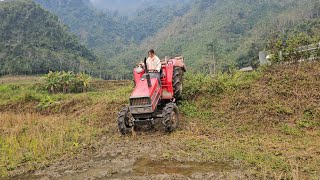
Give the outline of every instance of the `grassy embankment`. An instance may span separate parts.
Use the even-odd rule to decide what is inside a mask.
[[[185,138],[181,141],[187,145],[179,146],[182,150],[178,152],[170,152],[173,157],[187,156],[204,161],[218,160],[235,162],[249,176],[254,178],[281,179],[320,179],[320,174],[320,62],[274,66],[264,70],[250,73],[235,73],[229,76],[221,75],[215,80],[209,79],[202,76],[189,76],[186,80],[186,97],[190,100],[183,102],[181,108],[185,116],[185,120],[189,128],[177,133]]]
[[[40,168],[57,159],[63,156],[67,158],[77,153],[82,149],[92,146],[100,135],[109,131],[114,131],[114,127],[108,126],[108,124],[114,121],[119,107],[128,102],[127,97],[131,91],[130,82],[94,81],[91,92],[79,94],[50,94],[43,88],[43,81],[38,77],[6,77],[0,79],[0,176],[6,176],[10,171],[20,167],[27,171]]]
[[[208,76],[187,74],[184,87],[185,99],[180,105],[180,109],[183,114],[183,119],[179,129],[166,138],[172,147],[162,150],[158,158],[169,159],[202,161],[220,161],[229,162],[237,168],[243,169],[243,173],[252,179],[318,179],[320,175],[320,105],[320,62],[286,65],[280,65],[249,73],[231,72],[231,74],[220,74],[214,79]],[[119,109],[126,103],[132,87],[126,82],[96,82],[93,91],[81,94],[59,94],[51,95],[32,82],[23,84],[11,81],[2,83],[0,79],[0,167],[2,175],[20,166],[25,166],[28,170],[38,168],[63,155],[67,158],[93,144],[100,135],[107,133],[107,137],[122,141],[117,131],[115,118]],[[128,136],[126,140],[138,141],[133,137]]]

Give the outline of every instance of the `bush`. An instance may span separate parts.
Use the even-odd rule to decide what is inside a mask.
[[[62,73],[58,72],[54,72],[50,71],[46,76],[45,78],[46,82],[46,89],[48,89],[50,93],[57,93],[59,91],[60,87],[60,74]]]
[[[188,72],[185,77],[184,92],[184,97],[188,99],[192,99],[198,95],[205,94],[215,95],[219,95],[228,92],[249,87],[252,81],[257,80],[260,76],[259,71],[247,72],[242,72],[235,70],[228,70],[230,72],[220,73],[215,76],[207,75],[200,73],[195,74]]]
[[[54,72],[50,71],[46,76],[45,78],[46,82],[46,89],[51,93],[61,93],[59,92],[68,93],[73,93],[86,92],[88,89],[90,85],[91,77],[88,75],[82,72],[82,73],[75,74],[72,72],[64,72],[66,71],[60,72]]]
[[[20,99],[21,100],[24,102],[30,102],[34,101],[39,100],[39,96],[38,98],[37,96],[34,92],[28,91],[26,91],[26,93],[25,91]]]
[[[41,98],[40,101],[40,102],[37,108],[39,110],[44,110],[48,108],[49,107],[51,107],[57,104],[57,101],[53,98],[50,96],[45,96]]]
[[[273,38],[269,39],[268,43],[267,48],[272,55],[271,61],[274,63],[285,62],[297,62],[302,59],[306,60],[310,58],[314,59],[319,57],[320,50],[319,50],[319,45],[316,44],[318,44],[320,40],[320,36],[316,35],[311,35],[304,32],[302,33],[287,32],[286,34],[278,35],[278,32]],[[305,50],[310,48],[309,45],[312,45],[313,48],[318,48],[318,49],[312,50]],[[282,51],[282,60],[280,60],[280,51]]]

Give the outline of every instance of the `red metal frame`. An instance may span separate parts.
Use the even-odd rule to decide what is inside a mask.
[[[177,58],[171,59],[166,62],[166,63],[162,65],[162,67],[161,88],[158,81],[156,78],[152,78],[151,81],[151,87],[148,86],[147,80],[143,78],[145,71],[138,73],[134,69],[134,77],[135,85],[136,85],[130,97],[130,99],[141,98],[150,98],[151,104],[151,106],[145,106],[131,107],[132,110],[136,110],[140,108],[144,108],[146,110],[144,111],[140,110],[145,113],[152,113],[156,108],[160,99],[165,100],[169,100],[173,99],[174,95],[173,85],[172,80],[173,82],[173,77],[174,67],[182,67],[185,72],[185,67],[182,56]]]

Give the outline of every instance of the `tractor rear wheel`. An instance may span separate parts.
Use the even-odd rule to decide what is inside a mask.
[[[174,103],[168,103],[163,110],[163,123],[165,127],[165,131],[168,132],[172,132],[178,127],[179,121],[179,114],[177,105]]]
[[[125,134],[131,133],[133,125],[133,118],[128,107],[127,107],[123,109],[119,112],[118,119],[118,126],[119,130],[122,135],[127,135]]]
[[[173,77],[173,81],[174,95],[175,99],[177,100],[181,99],[182,95],[183,77],[183,71],[181,67],[174,67]]]

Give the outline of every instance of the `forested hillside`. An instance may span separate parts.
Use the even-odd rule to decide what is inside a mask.
[[[155,48],[160,57],[182,54],[186,57],[189,68],[209,72],[213,65],[213,59],[209,57],[213,54],[219,71],[224,70],[231,66],[243,67],[248,66],[257,66],[258,52],[265,49],[268,41],[273,38],[274,34],[282,34],[306,21],[317,19],[319,15],[319,2],[315,0],[298,0],[274,1],[232,0],[228,1],[216,0],[203,0],[179,2],[173,5],[169,3],[164,7],[165,2],[157,6],[153,5],[154,1],[136,1],[135,5],[140,7],[134,16],[119,15],[116,11],[96,11],[90,4],[89,0],[85,1],[70,0],[66,1],[52,1],[36,0],[58,15],[64,22],[70,26],[72,31],[79,35],[83,43],[94,49],[95,53],[101,58],[100,71],[108,78],[129,78],[132,67],[136,62],[144,57],[148,49]],[[95,1],[94,5],[99,3],[106,9],[116,8],[118,1],[112,5],[107,2]],[[79,3],[70,3],[74,1]]]
[[[315,48],[320,46],[319,41],[320,43],[320,25],[319,10],[314,12],[312,15],[314,18],[299,22],[294,26],[285,30],[284,33],[274,32],[272,36],[268,39],[267,48],[270,54],[272,54],[271,59],[272,62],[287,61],[295,62],[301,59],[315,58],[320,57],[320,50],[305,51],[306,49],[310,49]],[[279,57],[280,51],[282,52],[282,58]]]
[[[285,34],[290,30],[309,20],[319,19],[319,10],[320,8],[318,0],[288,0],[279,2],[274,0],[266,1],[240,0],[231,0],[227,1],[215,0],[198,0],[192,5],[193,9],[183,17],[177,19],[155,36],[144,42],[141,46],[142,51],[153,44],[162,57],[166,54],[183,54],[187,59],[189,66],[199,70],[208,70],[212,64],[209,60],[210,51],[208,52],[208,45],[213,45],[214,54],[218,64],[218,68],[222,70],[233,64],[239,67],[252,66],[257,66],[258,52],[265,49],[267,43],[271,38],[273,34]],[[300,32],[304,32],[307,28],[295,28]]]
[[[52,12],[58,15],[61,20],[70,27],[71,31],[80,37],[82,43],[93,49],[96,55],[101,59],[99,67],[100,71],[99,74],[108,79],[111,78],[115,79],[124,78],[128,78],[131,76],[132,66],[133,62],[128,66],[122,62],[112,59],[131,49],[132,50],[136,50],[143,40],[154,35],[164,27],[168,26],[172,21],[176,17],[182,16],[189,11],[189,4],[184,4],[166,5],[162,2],[161,8],[153,8],[152,3],[144,5],[136,12],[134,16],[129,16],[121,15],[116,12],[107,10],[99,11],[93,8],[89,0],[34,0]],[[124,58],[132,62],[136,61],[143,55],[138,53],[132,52],[130,55]]]
[[[284,42],[291,36],[296,36],[302,32],[313,40],[307,41],[311,43],[318,40],[314,37],[319,31],[319,18],[320,4],[318,0],[287,0],[279,2],[275,0],[265,1],[243,0],[200,0],[190,1],[186,0],[164,1],[158,2],[154,0],[116,1],[65,0],[34,0],[45,8],[58,16],[61,21],[67,25],[72,33],[78,36],[82,44],[93,50],[98,59],[94,69],[95,74],[107,79],[131,79],[131,71],[136,62],[143,59],[149,49],[154,48],[160,57],[184,54],[188,67],[194,70],[210,73],[215,63],[218,71],[224,71],[231,66],[242,67],[250,66],[257,67],[258,52],[262,50],[278,51],[279,47],[275,48],[279,41]],[[131,3],[136,11],[129,15],[118,12]],[[296,46],[307,44],[299,42]],[[35,18],[42,18],[41,15]],[[96,10],[98,5],[100,10]],[[62,28],[66,33],[66,28]]]
[[[123,33],[125,31],[126,27],[121,23],[120,19],[115,18],[110,14],[95,11],[87,4],[90,4],[89,0],[35,0],[42,5],[47,9],[59,16],[62,21],[69,26],[71,31],[79,36],[81,41],[90,48],[94,48],[96,53],[101,54],[101,56],[105,56],[110,57],[122,51],[128,46],[128,41]]]
[[[96,61],[96,56],[88,49],[79,43],[76,36],[69,35],[67,27],[61,24],[56,16],[51,14],[33,2],[28,0],[17,0],[11,1],[0,2],[0,75],[11,74],[32,74],[45,73],[51,70],[61,70],[84,71],[89,69],[93,61]]]
[[[183,15],[185,11],[187,11],[184,5],[184,9],[180,8],[176,8],[176,6],[169,6],[164,9],[158,9],[156,8],[151,11],[147,11],[147,9],[137,12],[134,17],[123,16],[118,14],[117,12],[109,11],[98,11],[91,7],[89,0],[35,0],[49,10],[58,15],[62,21],[68,25],[74,33],[78,34],[83,43],[96,50],[96,53],[106,56],[109,58],[118,54],[133,44],[139,43],[147,37],[154,34],[160,29],[171,22],[174,17]]]

